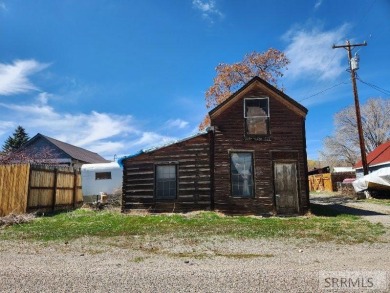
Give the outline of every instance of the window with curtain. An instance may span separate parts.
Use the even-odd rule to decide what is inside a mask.
[[[269,134],[269,101],[267,96],[262,98],[248,98],[244,100],[244,114],[246,133],[248,135],[256,136],[267,135]]]
[[[250,152],[236,152],[231,154],[231,184],[232,196],[241,197],[252,197],[254,193],[253,190],[253,154]]]
[[[160,165],[156,167],[156,176],[155,183],[156,199],[175,199],[176,197],[177,182],[176,173],[176,165]]]

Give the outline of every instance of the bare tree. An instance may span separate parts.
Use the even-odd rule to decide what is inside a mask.
[[[360,149],[359,142],[356,119],[355,106],[351,106],[335,114],[335,134],[324,139],[324,149],[320,153],[321,160],[326,161],[330,166],[341,165],[353,165],[360,160]],[[376,147],[390,139],[390,99],[372,98],[361,106],[361,110],[363,133],[365,141],[366,152],[368,153],[374,150]]]
[[[27,151],[22,148],[18,150],[14,151],[9,151],[0,153],[0,164],[4,165],[5,164],[15,164],[24,163],[47,164],[58,164],[57,160],[55,159],[55,155],[50,148],[45,147],[37,152],[33,153]]]

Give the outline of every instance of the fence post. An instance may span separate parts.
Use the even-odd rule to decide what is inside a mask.
[[[76,169],[74,169],[74,178],[73,195],[73,208],[77,207],[76,206],[77,189],[78,174]]]
[[[32,164],[28,164],[29,168],[28,183],[27,198],[26,211],[25,211],[26,213],[29,212],[31,197],[31,181],[33,169],[33,165]]]
[[[54,182],[53,191],[52,206],[52,210],[54,213],[55,209],[56,201],[57,185],[58,171],[58,170],[56,167],[54,170]]]

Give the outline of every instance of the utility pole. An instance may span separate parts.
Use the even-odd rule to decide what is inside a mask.
[[[357,122],[361,154],[361,158],[362,162],[364,175],[368,175],[368,168],[366,154],[365,145],[362,127],[360,108],[357,88],[356,81],[356,75],[355,71],[360,68],[358,68],[358,59],[353,59],[352,56],[352,49],[356,47],[362,46],[366,46],[367,44],[366,42],[359,44],[352,44],[348,41],[346,41],[346,45],[333,45],[332,49],[339,48],[343,48],[347,50],[349,63],[349,68],[351,75],[353,90],[355,106]],[[358,58],[358,56],[354,57]]]

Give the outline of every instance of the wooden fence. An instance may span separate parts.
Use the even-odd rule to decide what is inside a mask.
[[[329,173],[325,173],[321,174],[309,175],[309,187],[310,191],[333,191],[331,174]]]
[[[81,178],[80,171],[69,167],[62,167],[46,165],[16,164],[18,165],[0,165],[0,216],[5,216],[11,213],[18,214],[39,210],[48,211],[68,207],[75,207],[82,203],[83,200],[81,186]]]
[[[338,190],[337,183],[339,182],[343,182],[344,179],[349,178],[354,178],[356,173],[352,172],[344,172],[342,173],[329,173],[317,174],[308,176],[309,184],[309,190],[312,191],[338,191],[342,192],[344,190]]]

